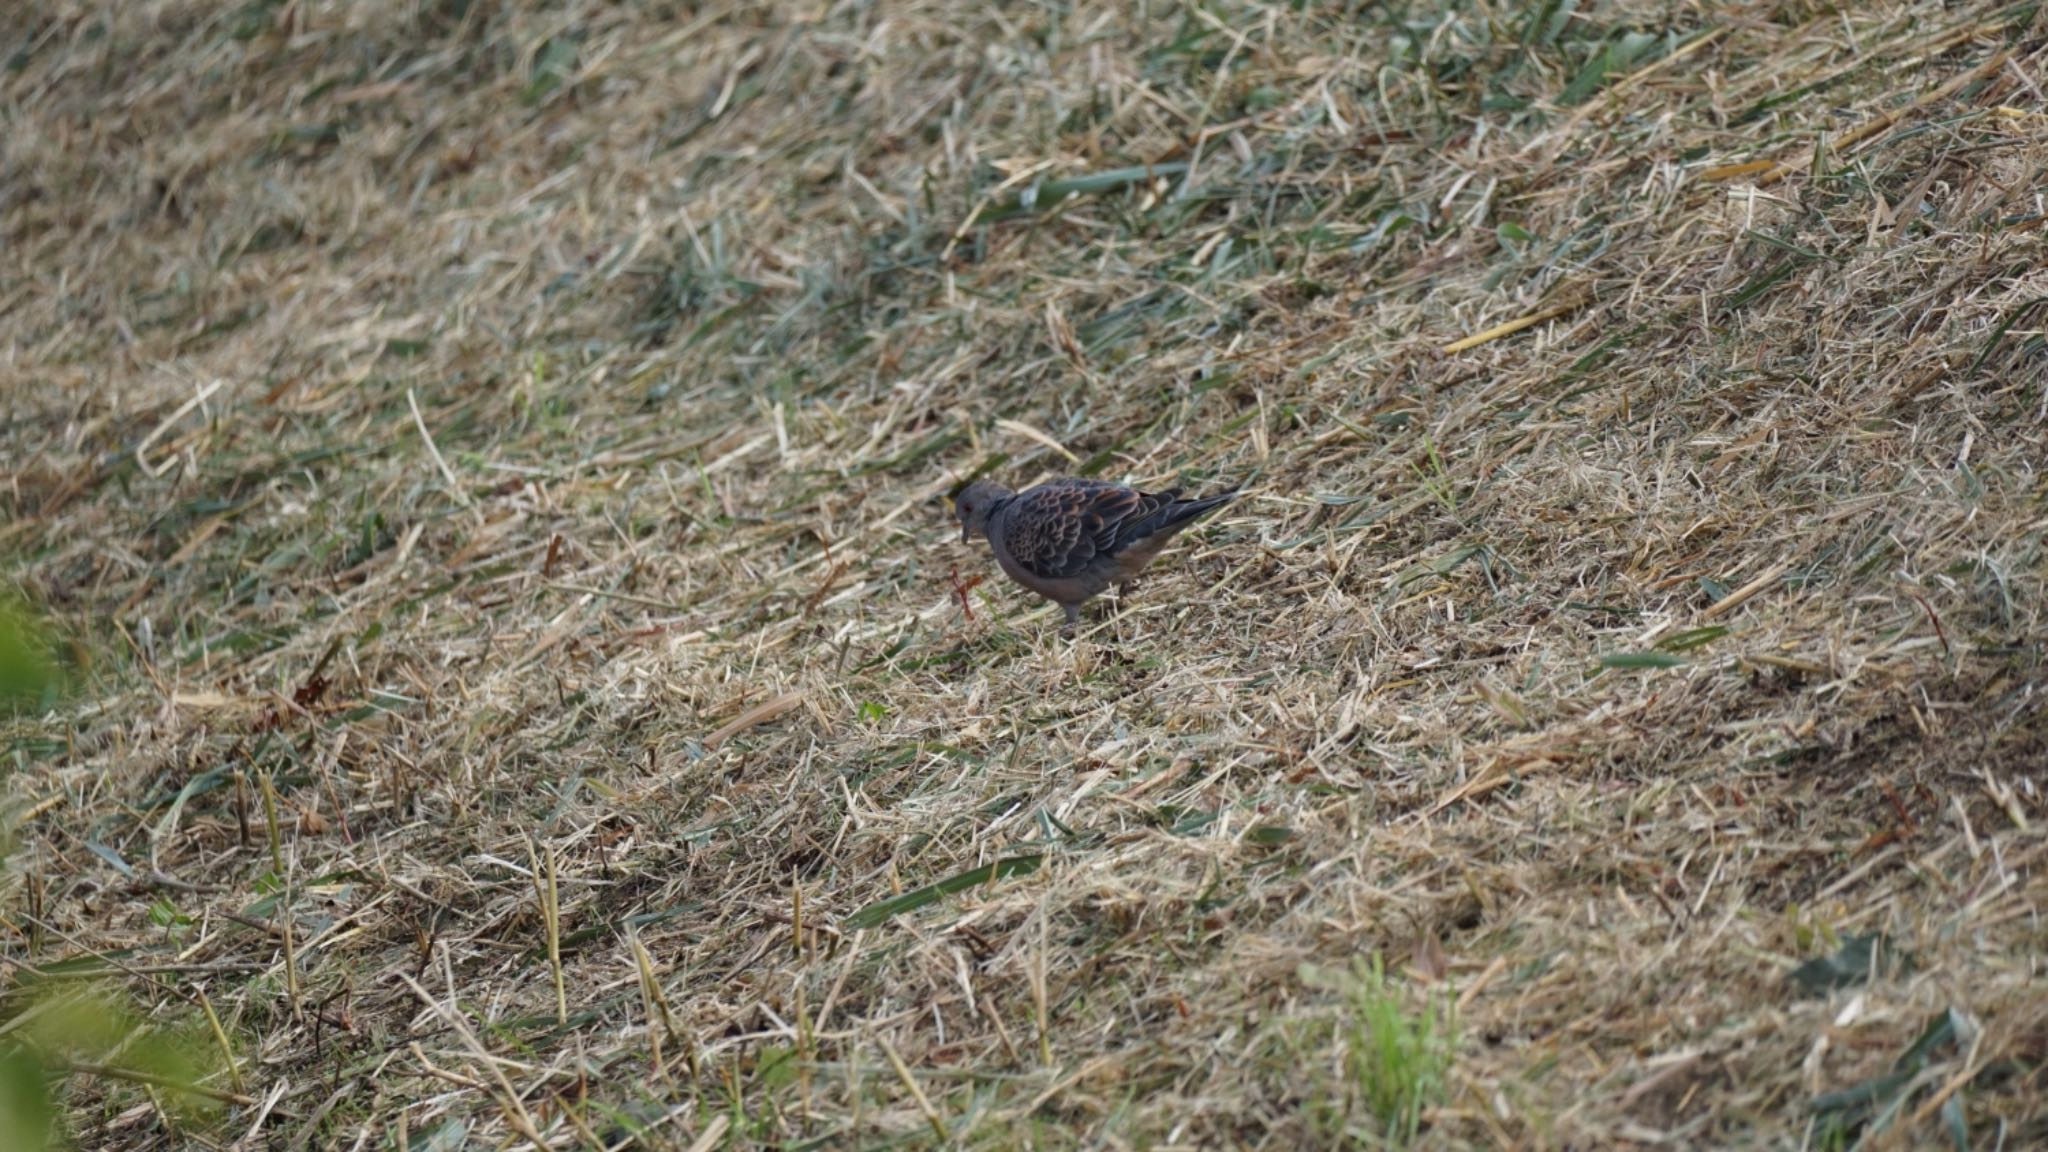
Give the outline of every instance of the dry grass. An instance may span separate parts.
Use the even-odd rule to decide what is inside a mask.
[[[0,565],[63,635],[75,692],[0,732],[14,802],[0,1043],[36,1037],[77,1147],[646,1147],[1306,1147],[1400,1138],[1372,1101],[1416,1099],[1423,1147],[2038,1147],[2048,1140],[2044,596],[2048,406],[2048,10],[2034,3],[1698,4],[831,3],[39,2],[0,41]],[[1052,609],[993,579],[986,552],[960,547],[941,496],[977,468],[1019,484],[1058,471],[1253,489],[1067,644]],[[155,1028],[92,1041],[19,1024],[83,977]],[[135,1036],[173,1043],[216,1099],[197,1111],[135,1057]],[[1793,970],[1874,933],[1897,953],[1810,993]],[[1386,983],[1346,983],[1353,959],[1378,954]],[[1374,1063],[1357,1036],[1415,1039]]]

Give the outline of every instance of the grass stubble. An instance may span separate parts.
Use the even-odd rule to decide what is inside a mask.
[[[10,682],[1,1073],[51,1104],[77,1147],[1775,1147],[2030,1147],[2048,1141],[2043,654],[2048,14],[2037,4],[1016,4],[76,4],[34,3],[0,43],[0,565],[47,635],[6,650],[59,666],[62,695]],[[943,494],[977,472],[1021,484],[1058,472],[1251,489],[1072,642],[949,533]],[[75,1028],[81,989],[133,1027]]]

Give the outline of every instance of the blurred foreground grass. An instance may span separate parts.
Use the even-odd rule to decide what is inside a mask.
[[[143,1019],[115,988],[95,982],[68,984],[61,972],[41,972],[23,1007],[5,1021],[6,1037],[0,1040],[0,1147],[12,1152],[37,1152],[63,1146],[55,1121],[64,1076],[84,1075],[125,1082],[140,1087],[151,1109],[174,1131],[182,1125],[209,1120],[224,1102],[241,1099],[234,1094],[196,1087],[211,1074],[221,1070],[222,1059],[209,1047],[196,1012],[182,1013],[169,1025]]]
[[[0,712],[14,712],[45,703],[57,688],[58,679],[47,653],[45,632],[29,609],[17,599],[0,592]]]

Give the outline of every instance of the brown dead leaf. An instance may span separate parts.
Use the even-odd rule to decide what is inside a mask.
[[[747,710],[715,731],[705,739],[706,750],[714,750],[732,737],[746,730],[774,719],[795,708],[803,702],[804,696],[801,692],[783,694]]]

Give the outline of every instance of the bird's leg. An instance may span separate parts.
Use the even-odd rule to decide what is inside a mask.
[[[1073,637],[1080,621],[1080,614],[1079,605],[1072,603],[1060,603],[1065,615],[1065,621],[1061,630],[1063,635]]]

